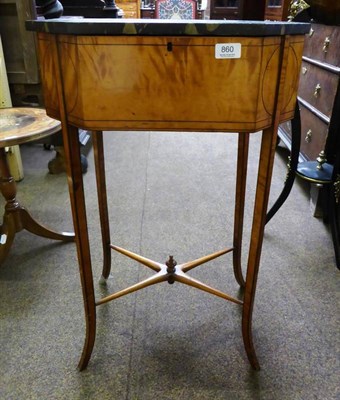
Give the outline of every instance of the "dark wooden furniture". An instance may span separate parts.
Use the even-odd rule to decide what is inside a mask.
[[[58,0],[62,3],[63,9],[62,16],[81,16],[85,18],[117,18],[119,10],[114,0]],[[50,0],[40,0],[41,3],[47,2]]]
[[[230,19],[237,20],[243,18],[243,0],[211,0],[210,5],[210,19]]]
[[[151,19],[155,18],[155,5],[154,0],[143,0],[141,3],[140,14],[142,19]]]
[[[12,104],[15,106],[31,105],[42,106],[43,102],[42,97],[36,50],[36,39],[34,33],[25,30],[25,20],[28,18],[36,18],[34,3],[27,0],[0,0],[0,34],[2,42],[7,73],[8,81],[10,87]]]
[[[336,168],[333,169],[333,165],[338,165],[338,160],[340,156],[340,113],[340,57],[339,53],[340,43],[340,26],[332,26],[313,23],[310,31],[306,38],[298,94],[300,110],[299,120],[285,123],[279,126],[279,136],[291,151],[288,175],[282,192],[267,215],[267,222],[274,216],[289,195],[294,182],[296,172],[302,178],[314,184],[325,187],[321,190],[320,196],[316,196],[315,203],[321,203],[325,220],[330,221],[337,266],[340,268],[340,237],[339,216],[339,193],[336,189],[340,184],[340,175]]]
[[[99,0],[59,0],[62,2],[64,9],[64,15],[82,16],[86,18],[113,18],[117,17],[132,18],[140,18],[140,0],[119,0],[115,1],[115,5],[118,10],[111,8],[107,6],[111,1],[106,1],[107,5],[103,1]]]
[[[306,0],[310,6],[308,11],[311,19],[318,22],[323,24],[330,25],[340,26],[340,2],[335,0]]]
[[[290,4],[290,0],[210,0],[210,19],[221,19],[236,20],[240,19],[249,20],[278,20],[282,21],[287,20],[289,6]]]
[[[336,26],[331,26],[313,23],[309,34],[306,37],[298,96],[300,106],[301,118],[301,138],[300,157],[302,161],[315,160],[321,152],[325,150],[327,139],[329,136],[329,132],[336,134],[334,126],[339,126],[337,115],[338,116],[335,99],[339,90],[340,62],[340,56],[339,52],[340,44],[340,27]],[[291,135],[291,129],[289,124],[285,124],[280,127],[280,136],[285,143],[290,147]],[[334,154],[329,154],[330,158],[329,161],[334,160]]]
[[[275,20],[284,21],[288,19],[288,13],[291,0],[266,0],[265,13],[265,19],[271,20]]]
[[[0,190],[6,201],[3,223],[0,227],[0,265],[4,261],[10,249],[16,234],[24,229],[34,234],[51,239],[69,242],[74,240],[75,235],[72,233],[52,231],[34,220],[27,210],[20,205],[16,197],[16,183],[9,170],[6,159],[5,147],[17,145],[31,141],[37,140],[60,131],[60,122],[47,116],[45,110],[34,108],[12,108],[8,109],[0,109]]]
[[[246,353],[253,368],[259,369],[252,338],[252,316],[276,142],[278,124],[293,117],[304,37],[309,28],[309,24],[262,22],[186,21],[152,20],[131,23],[127,20],[92,21],[59,19],[54,21],[27,21],[28,29],[38,31],[39,48],[43,81],[49,101],[46,108],[49,115],[62,121],[64,145],[68,162],[68,178],[77,245],[86,319],[86,338],[79,366],[81,370],[87,367],[93,348],[96,332],[96,306],[159,282],[181,282],[231,301],[242,308],[242,332]],[[153,261],[111,243],[106,194],[102,130],[154,130],[238,132],[238,160],[235,166],[236,187],[234,225],[234,234],[229,247],[193,261],[177,266],[172,256],[164,264]],[[97,300],[94,292],[84,190],[77,132],[78,126],[93,131],[94,151],[104,256],[103,281],[108,278],[111,266],[111,249],[120,252],[153,270],[155,275],[126,289]],[[259,169],[247,271],[244,278],[241,267],[242,237],[249,134],[263,129],[262,143],[259,158]],[[188,276],[190,270],[210,260],[228,252],[232,253],[235,279],[245,289],[241,295],[232,296]],[[139,60],[132,64],[131,59]]]

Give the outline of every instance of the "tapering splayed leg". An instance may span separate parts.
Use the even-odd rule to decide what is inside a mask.
[[[275,138],[274,126],[263,131],[259,167],[258,177],[255,200],[253,222],[251,235],[245,286],[244,300],[242,318],[242,332],[245,349],[251,366],[256,370],[260,369],[259,363],[255,351],[252,335],[252,317],[256,288],[263,239],[266,215],[270,187],[272,168],[274,157],[276,136]]]
[[[75,236],[73,232],[59,232],[53,231],[37,222],[33,218],[26,209],[22,208],[20,211],[23,228],[32,233],[39,236],[51,239],[57,240],[61,240],[66,242],[70,242],[75,240]]]
[[[277,138],[277,133],[280,121],[281,114],[284,104],[285,83],[287,70],[289,49],[290,44],[288,36],[281,39],[279,68],[280,74],[276,89],[275,99],[275,106],[272,118],[272,125],[263,130],[262,137],[258,171],[253,219],[248,257],[248,263],[246,275],[243,310],[242,315],[242,332],[245,349],[250,363],[254,369],[259,370],[260,366],[255,352],[252,335],[252,316],[261,254],[268,203]]]
[[[237,169],[236,185],[235,204],[234,225],[233,248],[234,246],[233,255],[233,265],[235,278],[241,287],[245,287],[245,282],[242,271],[241,261],[242,245],[243,225],[245,201],[247,170],[248,160],[249,138],[249,133],[238,133],[238,146]]]
[[[85,319],[85,339],[81,357],[78,366],[78,370],[84,370],[87,366],[93,350],[96,334],[96,310],[91,261],[90,246],[88,232],[85,198],[83,179],[83,169],[81,161],[81,157],[78,128],[68,124],[66,105],[63,98],[64,93],[63,80],[61,74],[61,68],[58,50],[57,38],[53,37],[50,42],[52,55],[55,66],[54,70],[59,102],[59,109],[62,128],[63,142],[66,161],[66,170],[68,178],[69,193],[77,248],[77,253],[84,305]]]
[[[101,282],[105,282],[109,276],[111,269],[111,259],[110,236],[110,230],[107,197],[104,154],[103,141],[103,135],[102,131],[95,131],[92,133],[93,143],[96,178],[97,190],[99,209],[102,238],[103,256],[103,261],[102,278]]]
[[[67,168],[70,196],[74,226],[76,234],[77,251],[83,296],[85,313],[86,333],[83,350],[78,366],[79,370],[85,369],[91,356],[94,345],[96,333],[96,310],[91,261],[90,249],[88,233],[82,170],[80,147],[78,135],[78,129],[69,125],[65,127],[63,125],[63,137],[66,159],[67,157]]]

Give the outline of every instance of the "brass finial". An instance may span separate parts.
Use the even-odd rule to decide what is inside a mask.
[[[319,170],[323,170],[323,164],[327,162],[326,157],[324,151],[322,150],[319,154],[319,155],[316,160],[318,162],[317,169]]]

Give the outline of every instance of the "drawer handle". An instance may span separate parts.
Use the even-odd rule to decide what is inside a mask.
[[[313,130],[309,129],[306,134],[305,138],[305,142],[307,143],[310,143],[312,140],[312,131]]]
[[[302,70],[302,74],[305,75],[306,74],[308,70],[307,67],[303,67]]]
[[[324,41],[323,48],[323,52],[327,53],[329,48],[330,42],[330,38],[328,37],[326,37]]]
[[[309,32],[309,37],[312,37],[314,33],[314,31],[312,27]]]
[[[314,93],[314,97],[318,98],[317,97],[319,96],[321,89],[321,85],[318,83],[315,87]]]

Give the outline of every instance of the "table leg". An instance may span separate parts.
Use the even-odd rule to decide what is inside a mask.
[[[111,268],[111,257],[110,236],[109,217],[108,213],[107,196],[105,172],[105,167],[103,143],[103,136],[102,131],[94,131],[92,134],[93,139],[94,159],[95,163],[96,179],[98,200],[100,217],[101,231],[102,235],[103,257],[102,282],[106,280],[109,276]]]
[[[74,233],[62,232],[53,231],[37,222],[29,213],[25,208],[20,205],[16,198],[17,190],[15,180],[10,174],[9,167],[7,163],[5,149],[0,147],[0,190],[6,201],[4,217],[2,225],[0,229],[1,233],[0,250],[0,264],[4,261],[9,251],[16,233],[17,233],[24,229],[36,235],[51,239],[69,242],[70,241],[74,241]]]
[[[264,233],[265,222],[270,188],[272,169],[274,159],[276,136],[276,124],[275,127],[271,127],[264,130],[262,136],[261,150],[256,191],[253,220],[247,269],[245,287],[244,301],[242,317],[242,331],[245,348],[250,363],[254,369],[260,369],[253,344],[252,335],[252,315],[255,296],[257,279]]]
[[[236,181],[235,209],[234,222],[233,251],[233,260],[234,274],[237,281],[242,288],[246,285],[243,277],[241,263],[242,241],[245,198],[246,186],[247,170],[248,160],[249,138],[249,133],[239,133],[238,140],[237,176]]]
[[[12,245],[15,235],[16,229],[15,224],[15,220],[12,218],[8,218],[8,214],[7,216],[5,212],[2,225],[0,227],[1,242],[0,243],[0,265],[3,263],[7,256]]]
[[[78,129],[65,123],[63,126],[63,139],[66,159],[67,161],[67,169],[70,197],[76,239],[79,267],[85,312],[86,330],[85,340],[81,357],[78,367],[81,370],[85,369],[89,361],[94,345],[96,333],[96,310],[90,250],[87,221],[83,179]]]

